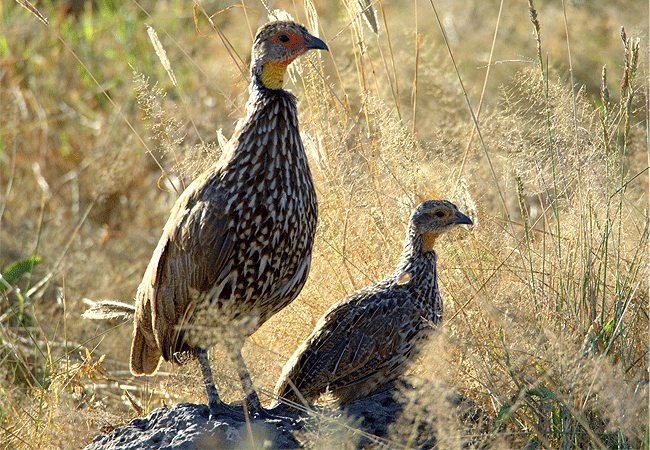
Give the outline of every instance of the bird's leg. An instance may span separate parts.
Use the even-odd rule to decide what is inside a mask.
[[[198,358],[201,368],[202,375],[208,398],[208,406],[212,415],[217,415],[221,407],[224,406],[220,399],[214,384],[212,372],[209,362],[206,349],[202,348],[198,348]]]
[[[270,411],[263,408],[256,392],[253,386],[252,380],[241,353],[241,344],[227,345],[230,357],[237,369],[243,389],[246,395],[244,407],[246,410],[244,414],[248,413],[253,420],[293,421],[295,419],[280,416],[275,413],[279,408],[275,408]]]
[[[228,348],[230,357],[236,367],[246,398],[246,406],[250,412],[251,412],[255,415],[263,410],[258,396],[253,386],[252,380],[241,353],[241,344],[232,344],[227,346]]]

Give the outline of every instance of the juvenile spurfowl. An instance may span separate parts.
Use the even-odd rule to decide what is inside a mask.
[[[289,21],[276,21],[259,28],[252,47],[251,80],[245,117],[241,119],[220,161],[200,176],[184,191],[175,204],[137,292],[131,360],[131,370],[134,375],[152,374],[157,371],[161,358],[181,365],[187,358],[181,356],[188,351],[197,353],[201,363],[211,410],[215,411],[222,405],[214,385],[205,349],[221,341],[237,368],[249,409],[260,412],[261,405],[241,355],[243,341],[268,319],[296,298],[308,276],[317,217],[317,200],[311,174],[299,132],[295,96],[281,88],[287,67],[295,58],[311,49],[329,50],[324,42],[309,33],[305,27]]]
[[[437,256],[432,246],[438,236],[460,224],[472,225],[472,221],[448,201],[432,200],[422,203],[414,212],[410,220],[402,254],[396,270],[389,276],[375,285],[357,291],[331,307],[319,321],[311,334],[287,362],[275,388],[279,401],[287,400],[300,403],[294,386],[308,402],[313,402],[327,390],[342,403],[348,403],[366,396],[381,386],[399,378],[417,357],[423,341],[431,330],[431,324],[438,324],[442,319],[442,302],[438,288],[436,266]]]

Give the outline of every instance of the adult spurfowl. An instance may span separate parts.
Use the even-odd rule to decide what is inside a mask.
[[[320,395],[328,391],[341,403],[348,403],[363,398],[382,386],[401,377],[416,358],[424,340],[432,329],[431,324],[441,323],[443,305],[438,288],[436,265],[437,256],[432,246],[438,236],[461,224],[472,225],[472,221],[451,203],[443,200],[431,200],[423,203],[414,211],[410,220],[402,254],[396,270],[388,277],[376,284],[357,291],[331,307],[319,321],[311,334],[288,361],[274,390],[279,400],[301,403],[295,389],[309,402],[317,400]]]
[[[322,40],[308,33],[305,27],[289,21],[274,21],[260,28],[253,43],[252,52],[250,94],[246,110],[219,162],[200,176],[184,191],[175,204],[137,292],[131,360],[131,370],[134,375],[155,374],[162,359],[180,364],[185,361],[187,352],[198,354],[212,412],[223,406],[215,388],[205,349],[218,343],[223,345],[237,368],[249,410],[259,413],[262,409],[241,354],[243,341],[268,319],[296,298],[308,276],[317,217],[317,200],[311,174],[299,132],[295,96],[282,88],[287,67],[295,58],[311,49],[329,50]]]

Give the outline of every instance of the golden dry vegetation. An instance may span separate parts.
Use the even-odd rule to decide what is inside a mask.
[[[648,448],[648,272],[647,5],[642,2],[538,2],[534,22],[527,2],[401,1],[274,1],[270,3],[320,33],[332,52],[307,56],[294,64],[288,86],[298,96],[303,136],[319,195],[320,219],[310,280],[297,300],[256,332],[246,344],[244,354],[259,392],[268,394],[288,357],[331,303],[391,272],[399,256],[408,216],[422,197],[451,199],[474,218],[475,225],[438,241],[440,283],[445,305],[445,322],[412,372],[438,389],[405,394],[413,399],[391,436],[396,446],[409,443],[409,417],[426,415],[445,449],[473,445],[492,448]],[[192,2],[184,0],[86,3],[76,12],[63,0],[33,3],[49,21],[48,26],[16,2],[0,2],[0,267],[0,448],[79,448],[98,434],[160,406],[186,401],[205,402],[196,368],[163,366],[158,376],[136,380],[127,371],[131,325],[80,320],[89,298],[131,301],[174,199],[198,170],[216,159],[247,99],[247,67],[253,34],[268,17],[264,2]],[[460,391],[486,413],[490,425],[475,436],[439,400],[449,386]],[[240,399],[239,382],[216,348],[218,388],[230,400]],[[147,27],[156,32],[169,64],[155,51]]]

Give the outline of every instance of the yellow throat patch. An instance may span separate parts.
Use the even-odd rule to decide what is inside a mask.
[[[422,252],[429,252],[433,250],[433,248],[435,241],[439,235],[435,233],[427,232],[428,233],[423,233],[422,246],[421,248]]]
[[[261,75],[261,81],[264,87],[268,89],[281,89],[283,85],[283,78],[287,68],[291,61],[285,61],[280,63],[274,62],[267,62],[263,67]]]

